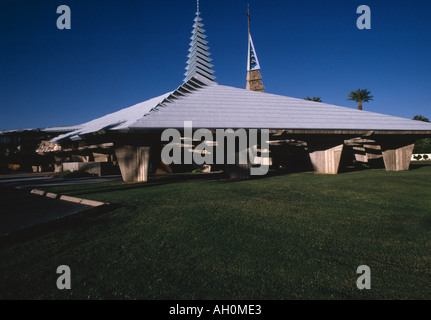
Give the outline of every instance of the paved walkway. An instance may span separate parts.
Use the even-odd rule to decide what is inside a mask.
[[[13,175],[4,175],[0,176],[0,236],[1,236],[36,225],[44,223],[89,209],[90,206],[59,200],[52,199],[30,193],[30,189],[40,187],[91,183],[120,179],[120,176],[114,176],[98,178],[58,179],[48,178],[41,174],[15,174]]]
[[[0,187],[0,236],[30,227],[36,225],[55,220],[62,217],[89,209],[92,207],[74,203],[52,199],[32,194],[27,190],[22,190],[9,187]]]
[[[35,173],[33,174],[16,174],[0,175],[0,185],[13,187],[34,188],[57,186],[80,184],[95,183],[117,180],[122,180],[120,175],[107,176],[101,177],[75,178],[71,179],[63,178],[53,178],[47,177],[42,173]]]

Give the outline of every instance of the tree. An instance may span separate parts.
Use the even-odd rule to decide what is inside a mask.
[[[420,121],[427,122],[429,123],[430,121],[429,119],[421,115],[417,115],[413,117],[413,121],[414,120]]]
[[[355,91],[351,91],[348,96],[348,101],[354,101],[358,103],[358,110],[362,110],[363,105],[362,107],[363,102],[366,102],[373,101],[373,97],[371,94],[371,92],[366,89],[358,89]]]
[[[307,96],[307,97],[303,99],[305,100],[317,102],[320,102],[321,104],[322,101],[320,97],[314,97],[314,96],[311,98]]]
[[[413,152],[416,153],[431,153],[431,139],[429,138],[424,138],[426,139],[421,139],[416,141],[415,147]],[[430,123],[429,122],[431,121],[429,119],[421,115],[417,115],[413,117],[413,120],[421,121]]]
[[[431,140],[430,138],[426,138],[424,139],[420,139],[416,141],[415,147],[413,153],[416,154],[422,154],[431,153]]]

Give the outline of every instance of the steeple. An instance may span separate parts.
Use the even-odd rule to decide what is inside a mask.
[[[208,41],[204,40],[208,37],[205,34],[206,30],[202,28],[205,26],[202,22],[204,20],[200,17],[199,0],[197,0],[197,9],[195,21],[193,27],[190,46],[189,51],[187,64],[184,82],[186,82],[196,74],[199,74],[209,80],[214,81],[216,76],[213,76],[214,71],[212,69],[213,66],[210,62],[213,60],[208,56],[212,55],[207,51],[211,48],[207,47]]]
[[[250,11],[249,6],[247,11],[248,21],[248,51],[247,74],[247,79],[246,89],[248,90],[255,91],[264,92],[264,87],[262,81],[262,77],[260,71],[260,66],[256,51],[253,42],[250,30]]]

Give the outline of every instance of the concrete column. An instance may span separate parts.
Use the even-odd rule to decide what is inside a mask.
[[[342,153],[344,144],[342,144],[332,147],[323,147],[325,146],[318,147],[318,146],[310,148],[310,159],[314,169],[315,173],[320,174],[338,174],[339,167]]]
[[[68,160],[66,157],[60,156],[55,156],[54,159],[55,160],[54,167],[54,172],[57,173],[62,172],[63,168],[62,164]]]
[[[145,146],[132,146],[126,145],[124,146],[120,146],[115,148],[116,157],[119,163],[120,169],[122,176],[124,182],[144,182],[148,181],[149,168],[150,152],[151,147]]]
[[[235,156],[235,164],[225,164],[225,171],[230,178],[235,179],[246,179],[250,177],[250,172],[251,164],[248,160],[248,156],[247,159],[247,163],[242,165],[239,161],[240,156],[240,152],[236,151]]]
[[[394,139],[394,141],[386,141],[380,142],[380,144],[382,151],[384,163],[387,171],[398,171],[409,170],[411,158],[415,144],[414,142],[410,141],[405,141]]]

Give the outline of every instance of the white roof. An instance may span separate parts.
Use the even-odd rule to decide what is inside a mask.
[[[403,118],[322,103],[272,94],[251,91],[217,84],[199,76],[195,76],[176,90],[161,96],[105,116],[82,125],[80,129],[55,139],[57,141],[66,138],[73,139],[80,139],[83,135],[100,131],[165,129],[170,128],[184,128],[184,121],[193,121],[193,128],[203,128],[214,129],[218,128],[247,129],[322,130],[391,131],[412,131],[431,134],[431,124]]]
[[[111,131],[128,129],[134,122],[143,117],[159,104],[172,93],[166,93],[166,94],[118,111],[104,116],[83,124],[75,131],[59,136],[51,141],[55,142],[66,139],[75,140],[81,140],[80,135],[82,135],[102,131]]]

